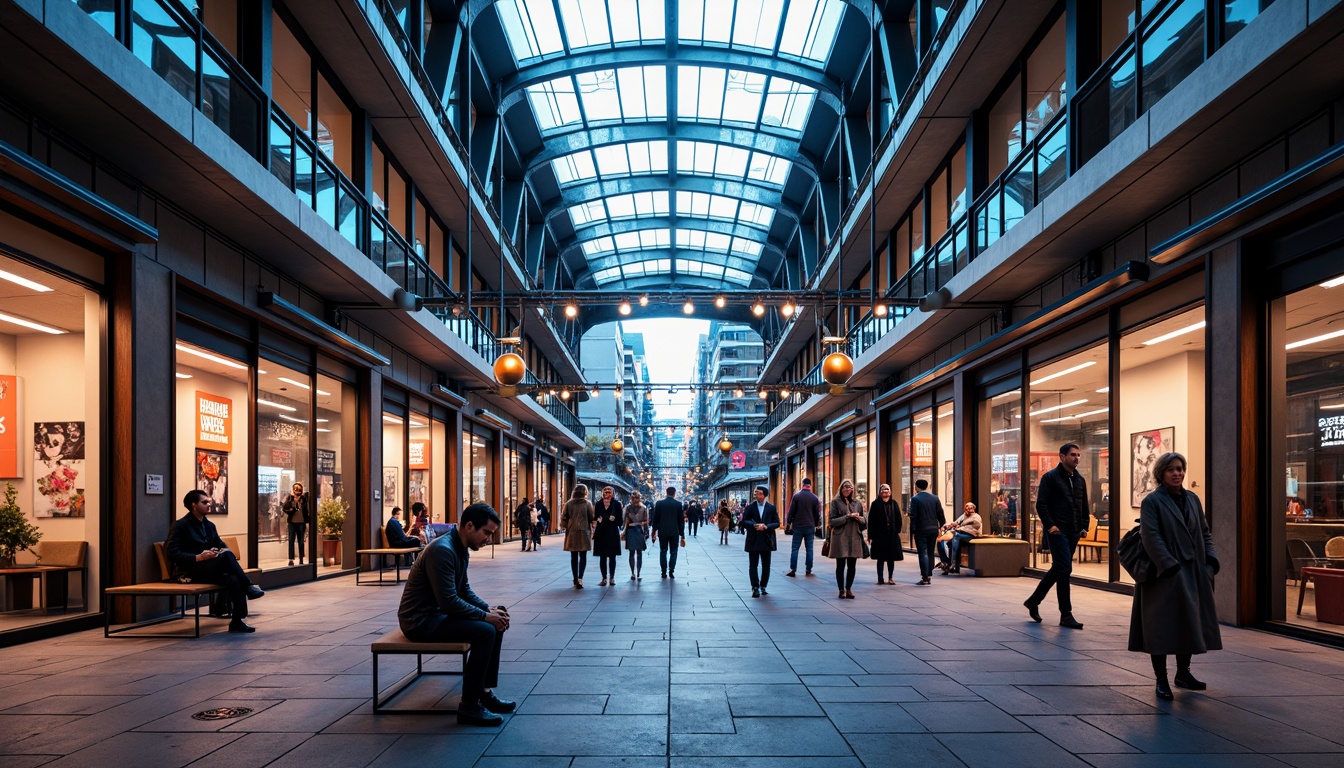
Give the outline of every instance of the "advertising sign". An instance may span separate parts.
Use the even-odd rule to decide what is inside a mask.
[[[408,469],[430,469],[431,448],[429,440],[409,440]]]
[[[21,401],[20,380],[17,376],[0,376],[0,478],[15,479],[23,477],[19,443]]]
[[[203,392],[196,391],[198,433],[195,447],[226,452],[231,451],[232,423],[232,403],[231,399]]]

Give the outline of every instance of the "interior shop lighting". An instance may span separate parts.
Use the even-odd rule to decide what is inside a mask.
[[[1320,284],[1320,287],[1325,288],[1332,288],[1344,285],[1344,276],[1340,276]],[[0,273],[0,277],[3,277],[4,273]]]
[[[991,435],[995,435],[1008,433],[1020,431],[1020,428],[1016,427],[1007,428],[998,430],[990,432]]]
[[[181,344],[175,344],[175,350],[217,363],[232,368],[240,370],[246,370],[247,366],[238,362],[195,349]],[[262,375],[266,371],[257,371]]]
[[[1100,389],[1096,390],[1096,393],[1101,394],[1105,394],[1110,392],[1110,387],[1108,386]]]
[[[315,430],[319,433],[329,433],[333,430],[331,430],[327,428],[320,428],[320,427]]]
[[[191,375],[182,373],[178,371],[175,375],[177,379],[191,379],[192,377]]]
[[[1054,423],[1058,422],[1082,419],[1083,418],[1108,412],[1110,408],[1099,409],[1073,415],[1042,420],[1041,423]]]
[[[384,413],[381,418],[386,422],[396,424],[402,424],[403,422],[401,418],[388,414]]]
[[[1323,405],[1317,406],[1321,410],[1339,410],[1344,409],[1344,403],[1338,403],[1340,404]]]
[[[290,416],[286,414],[279,414],[278,418],[288,421],[296,423],[304,424],[308,424],[310,421]]]
[[[56,335],[66,334],[68,331],[41,324],[27,319],[4,313],[0,313],[0,321],[6,322],[45,333]]]
[[[1344,329],[1336,331],[1299,341],[1290,343],[1285,346],[1286,351],[1314,344],[1344,336]],[[4,318],[1,314],[0,318]]]
[[[1034,416],[1084,404],[1088,402],[1087,398],[1081,399],[1053,406],[1046,407],[1029,412],[1029,415]]]
[[[51,292],[53,289],[45,285],[4,270],[0,270],[0,280],[4,280],[15,284],[39,292]]]
[[[414,420],[410,420],[410,426],[414,428],[422,428],[427,425],[424,423],[418,422]]]
[[[263,405],[288,412],[296,412],[297,408],[279,403],[258,398],[257,403],[259,406]]]
[[[1030,382],[1032,386],[1056,379],[1081,370],[1088,368],[1097,364],[1096,361],[1088,361],[1077,365],[1039,378]]]
[[[948,410],[937,415],[939,419],[940,419],[949,417],[953,415],[953,410]]]
[[[1168,333],[1143,343],[1142,346],[1152,346],[1204,328],[1207,323],[1204,319],[1191,325]]]
[[[278,377],[279,381],[307,390],[311,389],[310,385],[287,377]],[[330,393],[317,388],[317,394],[325,396],[330,396]]]

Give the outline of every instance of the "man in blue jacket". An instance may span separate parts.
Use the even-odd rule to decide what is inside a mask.
[[[1061,615],[1060,626],[1081,630],[1084,626],[1073,617],[1071,610],[1070,580],[1073,556],[1079,540],[1087,533],[1089,525],[1089,502],[1085,480],[1077,468],[1081,459],[1081,450],[1076,443],[1067,443],[1059,449],[1059,465],[1041,476],[1036,503],[1036,509],[1051,555],[1051,567],[1034,592],[1024,603],[1033,621],[1042,622],[1038,608],[1052,586],[1055,587]]]
[[[457,715],[459,724],[498,726],[504,721],[498,714],[514,712],[516,702],[500,699],[491,690],[497,685],[502,638],[510,623],[508,611],[502,606],[492,608],[471,589],[467,576],[470,553],[492,540],[500,525],[499,514],[487,504],[479,503],[468,507],[462,512],[460,525],[434,540],[417,559],[410,570],[398,612],[399,626],[408,639],[418,642],[464,642],[470,644],[463,676],[463,692]]]

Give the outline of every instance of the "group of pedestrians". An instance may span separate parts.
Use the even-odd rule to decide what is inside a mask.
[[[549,511],[541,498],[531,501],[524,495],[520,505],[514,510],[514,524],[519,533],[522,547],[522,551],[534,551],[540,546],[542,535],[548,532],[550,519]]]
[[[624,507],[615,498],[615,490],[610,486],[604,487],[596,504],[590,502],[588,486],[577,484],[562,511],[560,527],[565,533],[564,549],[570,553],[573,587],[582,590],[589,549],[598,558],[602,579],[599,586],[614,586],[616,582],[616,561],[623,543],[628,554],[631,581],[642,581],[643,554],[650,542],[660,545],[659,562],[662,578],[674,578],[679,548],[685,546],[686,509],[676,497],[676,488],[668,487],[664,498],[655,504],[651,513],[642,503],[642,496],[637,491],[631,494],[630,503]]]

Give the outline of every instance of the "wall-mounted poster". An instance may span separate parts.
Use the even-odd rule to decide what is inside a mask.
[[[408,443],[408,468],[414,470],[426,470],[430,469],[431,454],[431,445],[429,440],[410,440]]]
[[[945,479],[943,487],[939,489],[944,505],[948,507],[952,507],[954,502],[953,496],[954,474],[954,461],[948,459],[945,463]]]
[[[21,380],[16,376],[0,376],[0,478],[11,479],[23,478],[20,442],[21,396]]]
[[[316,450],[317,466],[317,473],[322,474],[334,474],[336,470],[336,460],[337,456],[336,451],[319,448]]]
[[[39,518],[52,517],[82,517],[84,513],[84,484],[85,458],[84,421],[38,422],[34,424],[34,516]]]
[[[207,514],[214,515],[228,515],[227,495],[228,477],[228,453],[206,450],[198,450],[196,454],[196,489],[204,491],[210,499],[211,507]]]
[[[1132,433],[1130,437],[1132,482],[1131,489],[1131,508],[1140,508],[1144,498],[1159,486],[1151,472],[1158,457],[1165,453],[1175,451],[1174,436],[1174,427],[1163,428]]]
[[[383,466],[382,483],[382,502],[385,509],[389,509],[395,506],[399,506],[398,498],[399,476],[399,468],[394,466]]]
[[[428,504],[428,470],[416,469],[411,469],[408,473],[408,507],[418,502]]]
[[[197,390],[195,393],[197,406],[197,424],[196,447],[228,453],[231,449],[232,429],[232,403],[231,399]]]

